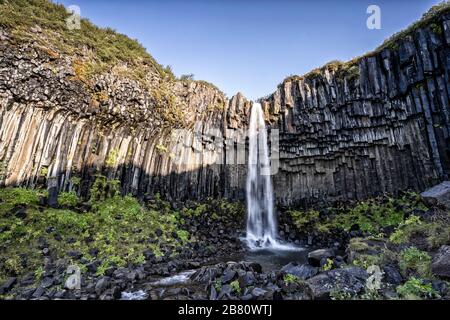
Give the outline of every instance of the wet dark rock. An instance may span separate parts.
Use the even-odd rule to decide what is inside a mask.
[[[439,280],[434,280],[436,281],[432,281],[432,288],[439,293],[440,296],[443,297],[447,295],[449,291],[447,282]]]
[[[218,295],[217,292],[217,291],[214,286],[210,286],[210,290],[209,299],[212,300],[216,300]]]
[[[253,273],[254,272],[248,271],[243,274],[239,276],[238,280],[241,287],[244,287],[253,285],[256,281],[256,279]]]
[[[90,262],[86,264],[85,265],[86,268],[88,272],[94,274],[96,273],[99,266],[100,265],[98,261],[93,261],[91,262]]]
[[[33,272],[31,272],[27,274],[20,280],[19,285],[23,287],[26,287],[32,285],[35,281],[35,276]]]
[[[268,292],[268,291],[258,287],[255,287],[252,291],[251,293],[253,297],[257,298],[262,297]]]
[[[219,300],[225,297],[229,297],[233,290],[230,285],[226,284],[224,285],[222,285],[221,288],[220,292],[217,298]]]
[[[326,259],[335,257],[335,253],[333,249],[317,249],[308,253],[308,261],[312,266],[319,267],[320,265],[320,261],[324,258]]]
[[[225,266],[222,264],[217,264],[219,265],[211,266],[206,266],[202,267],[191,276],[191,280],[194,281],[202,283],[210,283],[222,274],[222,268]]]
[[[299,265],[298,263],[294,262],[290,262],[289,264],[284,266],[280,271],[284,273],[285,274],[290,274],[295,276],[301,279],[305,280],[314,276],[318,273],[318,268],[310,265],[306,264]]]
[[[222,282],[224,283],[228,283],[234,280],[237,275],[237,272],[228,268],[227,268],[224,272],[222,276]]]
[[[16,217],[20,219],[25,219],[27,215],[27,210],[25,206],[21,205],[15,205],[11,210],[11,214]]]
[[[17,278],[15,277],[9,277],[5,282],[1,284],[0,289],[0,295],[1,295],[5,294],[11,290],[16,283],[17,282]]]
[[[398,269],[392,266],[387,265],[383,267],[384,276],[384,280],[388,283],[395,285],[398,285],[402,283],[403,279]]]
[[[69,251],[68,250],[67,255],[70,257],[74,259],[78,260],[82,257],[82,253],[78,251]]]
[[[450,181],[445,181],[429,189],[422,193],[421,192],[422,197],[426,199],[431,204],[433,200],[435,200],[435,204],[440,203],[444,205],[447,209],[450,209]]]
[[[90,248],[89,250],[89,254],[92,256],[96,257],[98,255],[99,251],[99,249],[97,248]]]
[[[104,276],[98,280],[95,286],[95,292],[99,295],[103,293],[110,285],[111,281],[110,277],[108,277]]]
[[[38,298],[39,298],[44,294],[45,290],[41,285],[40,287],[39,287],[33,292],[32,297],[33,298],[37,299]]]
[[[143,253],[146,260],[148,261],[152,261],[154,259],[155,255],[153,251],[151,250],[145,250],[147,251],[143,251],[145,252]]]
[[[329,298],[330,293],[334,291],[347,292],[345,293],[356,294],[364,290],[366,281],[368,277],[368,275],[365,270],[359,267],[348,267],[327,271],[319,274],[305,281],[309,287],[311,294],[314,299],[322,299]]]
[[[251,300],[253,299],[253,295],[249,293],[247,294],[246,294],[242,296],[241,295],[241,300],[246,301]]]
[[[48,288],[52,286],[54,283],[54,279],[50,277],[46,277],[42,279],[40,286],[44,288]]]
[[[66,291],[64,290],[59,290],[61,291],[57,291],[53,296],[53,299],[64,299],[66,296]]]
[[[438,252],[434,257],[432,261],[431,268],[432,273],[436,276],[447,279],[450,278],[450,246],[444,245],[445,246],[441,246]]]

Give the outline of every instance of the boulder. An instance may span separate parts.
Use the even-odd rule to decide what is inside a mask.
[[[438,252],[434,257],[432,261],[431,268],[432,273],[436,276],[443,278],[450,278],[450,246],[444,245],[446,246],[441,246]]]
[[[403,280],[403,278],[400,273],[398,269],[392,266],[387,265],[383,267],[384,277],[384,281],[390,284],[397,285],[401,284]]]
[[[252,291],[251,293],[253,297],[257,298],[259,297],[263,297],[268,291],[261,288],[255,287]]]
[[[253,272],[249,271],[248,271],[244,274],[240,275],[238,279],[239,283],[241,287],[244,287],[252,285],[256,282],[256,279]]]
[[[105,277],[107,276],[100,278],[97,282],[95,286],[95,292],[99,295],[106,290],[109,286],[111,282],[111,281],[110,277]]]
[[[231,269],[232,268],[227,268],[224,272],[222,276],[222,283],[228,283],[235,279],[237,272]]]
[[[421,195],[425,200],[430,201],[430,199],[433,199],[447,207],[449,210],[450,208],[450,181],[445,181],[421,193]]]
[[[333,249],[317,249],[308,253],[308,261],[312,266],[319,267],[321,259],[325,258],[326,259],[335,257],[335,253]]]
[[[209,283],[213,282],[216,278],[222,274],[222,271],[224,267],[221,263],[217,265],[211,266],[206,266],[202,267],[193,274],[190,278],[193,281],[203,283]]]
[[[17,280],[17,278],[15,277],[9,277],[0,287],[0,295],[2,295],[8,292],[12,289],[15,284]]]
[[[353,295],[359,293],[364,290],[366,281],[368,277],[367,271],[359,267],[348,267],[344,268],[336,269],[324,272],[309,279],[306,282],[310,290],[311,295],[313,299],[324,299],[329,298],[331,292],[337,291],[349,293]]]
[[[282,267],[281,272],[285,274],[290,274],[304,280],[308,279],[314,276],[318,273],[318,268],[307,264],[299,265],[295,262],[290,262],[290,263]]]
[[[222,286],[219,295],[217,297],[218,300],[222,299],[224,297],[228,297],[233,291],[232,287],[229,285],[227,284]]]

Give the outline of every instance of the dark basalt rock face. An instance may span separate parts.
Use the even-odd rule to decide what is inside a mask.
[[[7,31],[2,29],[0,73],[0,183],[4,185],[22,185],[32,187],[49,184],[58,190],[76,189],[82,195],[87,193],[96,173],[101,173],[111,179],[120,179],[122,192],[141,196],[159,193],[169,199],[180,200],[205,198],[210,196],[243,199],[245,192],[246,164],[237,151],[245,147],[245,138],[225,140],[246,131],[251,105],[240,93],[228,100],[220,91],[201,83],[176,81],[164,90],[174,93],[176,102],[181,104],[182,126],[177,123],[167,124],[157,112],[158,100],[135,81],[108,73],[97,76],[89,87],[73,79],[75,72],[70,57],[52,55],[30,43],[13,44]],[[314,74],[285,80],[271,96],[261,101],[270,129],[279,129],[280,167],[273,179],[277,204],[292,205],[340,199],[360,199],[386,192],[393,193],[406,189],[422,190],[445,179],[450,174],[450,16],[443,15],[436,24],[439,28],[423,27],[398,41],[395,48],[387,48],[359,59],[350,70],[326,67]],[[80,183],[74,183],[74,176]]]
[[[449,80],[450,62],[450,16],[444,16],[439,23],[440,32],[427,27],[418,30],[397,43],[398,48],[384,50],[362,58],[356,66],[359,71],[357,76],[340,75],[338,71],[324,69],[320,74],[285,81],[272,96],[263,101],[263,106],[267,113],[275,115],[271,127],[280,130],[280,171],[274,178],[274,188],[278,202],[287,205],[304,201],[339,198],[360,199],[386,192],[393,193],[406,188],[422,190],[437,183],[450,173],[450,111],[449,100],[450,84]]]

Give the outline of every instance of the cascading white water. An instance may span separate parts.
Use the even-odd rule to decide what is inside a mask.
[[[249,154],[246,193],[247,199],[247,228],[246,239],[247,243],[251,249],[258,248],[268,248],[278,246],[277,239],[277,227],[276,218],[274,212],[272,183],[271,183],[269,154],[266,128],[262,109],[260,103],[254,103],[251,111],[249,131]]]

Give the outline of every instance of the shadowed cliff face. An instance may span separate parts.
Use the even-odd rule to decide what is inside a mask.
[[[13,44],[6,30],[0,30],[0,182],[4,185],[24,185],[33,187],[55,180],[60,190],[72,190],[75,180],[81,180],[76,189],[82,194],[87,193],[96,173],[101,173],[112,179],[120,179],[123,192],[142,196],[158,192],[174,200],[197,199],[209,197],[244,198],[246,164],[238,150],[245,149],[245,138],[238,134],[247,129],[250,104],[240,93],[229,100],[219,91],[203,83],[177,81],[156,85],[151,92],[133,80],[111,73],[101,74],[88,84],[84,83],[70,57],[56,55],[30,43]],[[280,130],[280,167],[273,179],[276,199],[280,206],[347,198],[359,199],[385,192],[395,192],[408,188],[421,190],[445,178],[450,173],[450,108],[449,104],[450,76],[450,17],[443,16],[437,28],[422,28],[397,43],[396,47],[386,49],[356,61],[349,70],[339,65],[328,66],[313,74],[288,79],[268,98],[262,101],[269,127]],[[171,105],[178,105],[175,110],[167,110]]]
[[[246,127],[246,116],[251,105],[239,94],[229,102],[221,92],[205,84],[197,82],[171,82],[150,92],[132,80],[111,74],[100,75],[87,85],[78,79],[76,71],[68,57],[56,58],[40,48],[28,43],[16,46],[6,41],[0,45],[2,56],[0,63],[0,180],[3,185],[22,185],[33,187],[44,184],[48,181],[56,181],[59,190],[79,189],[81,194],[86,194],[97,173],[101,173],[112,179],[120,179],[123,192],[142,196],[158,192],[172,199],[203,198],[210,196],[242,197],[242,188],[245,178],[245,165],[239,165],[232,158],[235,144],[227,145],[224,141],[226,134],[232,135],[233,128]],[[164,104],[163,89],[174,95],[170,104]],[[169,107],[175,108],[172,113],[165,113]],[[231,129],[227,133],[228,123]],[[8,36],[4,31],[3,38]]]

